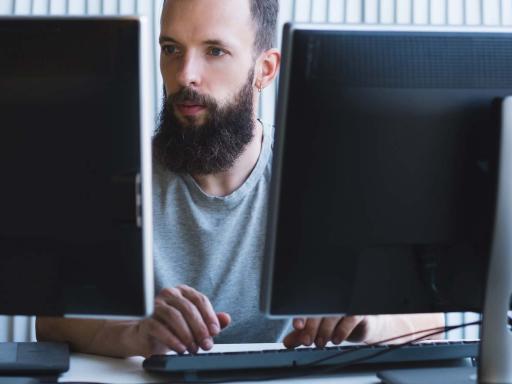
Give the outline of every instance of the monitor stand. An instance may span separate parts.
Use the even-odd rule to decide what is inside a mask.
[[[502,123],[497,201],[493,243],[488,275],[484,307],[480,353],[480,363],[478,374],[480,383],[512,383],[512,335],[508,319],[508,314],[511,309],[512,287],[512,152],[512,97],[508,97],[503,101],[502,110]]]
[[[7,383],[13,384],[18,382],[21,383],[30,383],[30,377],[51,377],[55,379],[59,374],[69,369],[69,348],[66,343],[44,342],[2,342],[0,345],[0,384]]]
[[[465,384],[471,383],[488,384],[512,384],[512,331],[509,325],[508,316],[512,303],[512,97],[508,97],[503,100],[499,171],[495,223],[491,254],[490,256],[484,307],[478,368],[433,368],[414,370],[400,370],[383,372],[378,375],[388,384],[421,384],[425,383],[434,384],[438,383]]]
[[[402,369],[397,369],[379,372],[377,376],[386,384],[443,384],[447,383],[454,384],[477,384],[477,373],[476,368],[468,367],[450,367],[446,368],[424,368]]]

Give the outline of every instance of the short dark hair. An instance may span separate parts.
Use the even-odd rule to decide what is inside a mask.
[[[256,27],[255,36],[255,48],[258,53],[273,47],[275,42],[275,38],[277,25],[277,18],[279,10],[279,0],[250,0],[250,5],[251,15]]]
[[[250,4],[250,9],[251,15],[256,27],[255,36],[255,49],[258,54],[273,47],[275,42],[277,23],[277,18],[279,10],[279,0],[248,0]],[[164,0],[164,5],[165,3],[167,0]]]

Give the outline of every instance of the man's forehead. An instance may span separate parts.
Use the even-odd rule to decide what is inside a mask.
[[[253,39],[255,30],[250,13],[249,0],[166,0],[162,13],[161,24],[161,36],[169,37],[178,41],[192,41],[196,43],[202,42],[217,41],[232,45],[240,44],[240,40]]]

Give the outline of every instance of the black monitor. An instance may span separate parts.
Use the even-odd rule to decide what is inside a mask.
[[[497,251],[495,226],[498,208],[498,189],[509,182],[497,176],[511,166],[500,161],[500,145],[508,145],[502,154],[512,151],[511,143],[502,141],[503,100],[512,94],[512,32],[502,29],[474,30],[333,26],[287,24],[284,31],[283,56],[278,102],[275,147],[262,301],[262,310],[272,317],[299,315],[408,313],[462,311],[482,312],[491,250]],[[501,212],[512,216],[511,204],[503,206]],[[503,305],[503,322],[506,323],[506,311]],[[508,239],[504,249],[512,250]]]
[[[149,82],[148,50],[143,46],[150,43],[143,34],[143,22],[135,18],[0,18],[0,172],[2,179],[0,193],[0,314],[93,317],[142,317],[152,312],[153,286],[151,240],[151,180]]]

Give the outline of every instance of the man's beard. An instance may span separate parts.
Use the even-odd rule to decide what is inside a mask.
[[[252,70],[248,80],[235,97],[234,101],[222,107],[210,96],[202,95],[190,88],[184,88],[164,99],[157,130],[153,140],[153,148],[156,159],[171,171],[178,173],[186,173],[199,175],[212,174],[225,171],[232,167],[254,135],[254,125],[252,75]],[[185,101],[192,102],[205,107],[207,112],[204,124],[198,125],[194,123],[194,118],[185,118],[189,124],[185,124],[176,116],[175,105]]]

